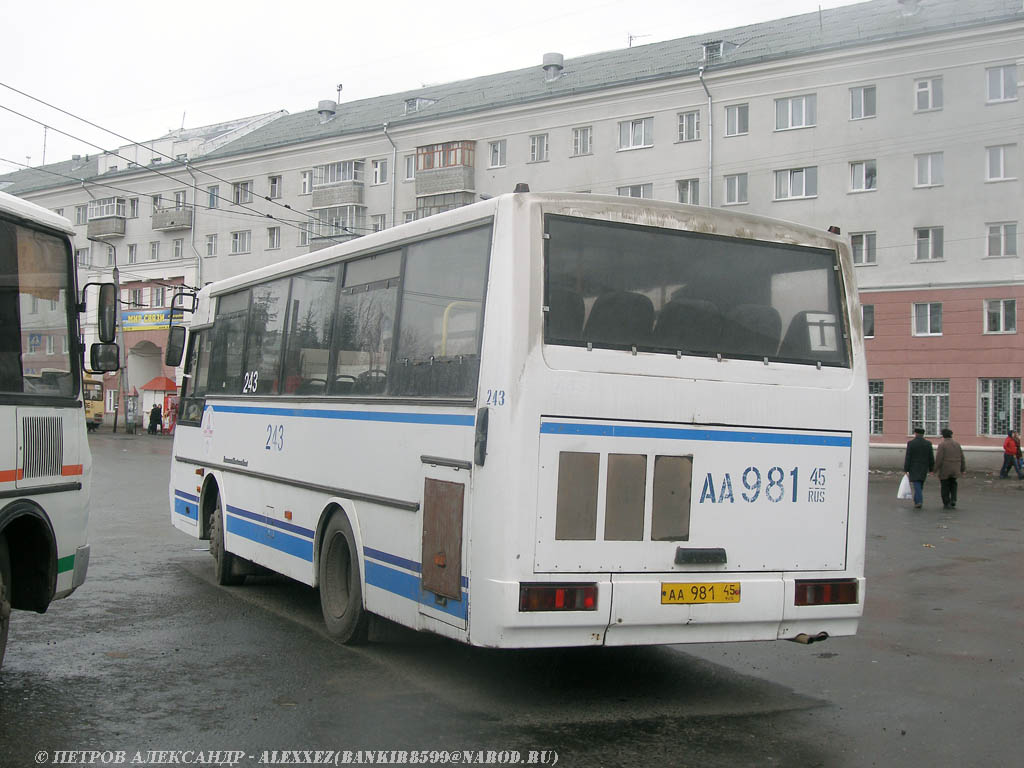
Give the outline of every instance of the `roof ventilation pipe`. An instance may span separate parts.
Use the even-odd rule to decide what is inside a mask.
[[[905,17],[914,16],[921,10],[919,6],[919,0],[897,0],[900,7],[901,15]]]
[[[562,75],[562,71],[564,67],[564,58],[561,53],[544,53],[542,66],[545,72],[545,82],[554,82]]]
[[[320,122],[325,123],[334,118],[338,104],[332,100],[323,100],[318,103],[317,110],[320,116]]]

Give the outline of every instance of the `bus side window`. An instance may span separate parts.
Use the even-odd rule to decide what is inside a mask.
[[[403,396],[472,396],[477,384],[486,276],[492,229],[487,226],[411,244],[408,248],[401,301],[395,366],[388,375],[388,394]]]

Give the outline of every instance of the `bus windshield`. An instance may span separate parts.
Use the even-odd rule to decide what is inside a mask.
[[[551,215],[546,218],[546,343],[553,344],[705,356],[716,356],[847,367],[850,362],[835,250]]]
[[[76,391],[68,310],[69,292],[69,254],[66,242],[58,237],[0,220],[0,392],[61,397],[72,397]]]

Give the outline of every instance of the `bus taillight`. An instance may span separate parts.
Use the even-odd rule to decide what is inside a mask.
[[[858,603],[858,584],[856,580],[798,580],[795,585],[795,605],[800,606],[827,605],[854,604]]]
[[[541,584],[520,585],[519,611],[524,612],[555,611],[592,611],[597,609],[597,584],[575,584],[563,585]]]

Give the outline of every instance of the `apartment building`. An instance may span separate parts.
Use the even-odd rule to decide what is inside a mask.
[[[530,68],[347,103],[326,100],[306,112],[264,116],[226,140],[163,160],[158,177],[150,164],[93,171],[85,187],[54,181],[27,190],[18,178],[40,169],[0,177],[13,193],[75,216],[86,205],[82,226],[94,226],[87,191],[100,198],[99,180],[125,188],[124,205],[154,206],[140,232],[122,239],[143,261],[154,251],[187,254],[195,270],[178,275],[188,285],[204,283],[513,189],[523,181],[534,191],[565,190],[726,206],[821,227],[839,226],[854,247],[867,341],[874,454],[898,460],[914,426],[934,436],[947,424],[981,462],[998,463],[1000,436],[1021,423],[1024,353],[1017,330],[1017,306],[1024,298],[1024,274],[1019,255],[1021,103],[1017,94],[1024,38],[1024,9],[1020,0],[876,0],[709,34],[574,58],[547,53]]]

